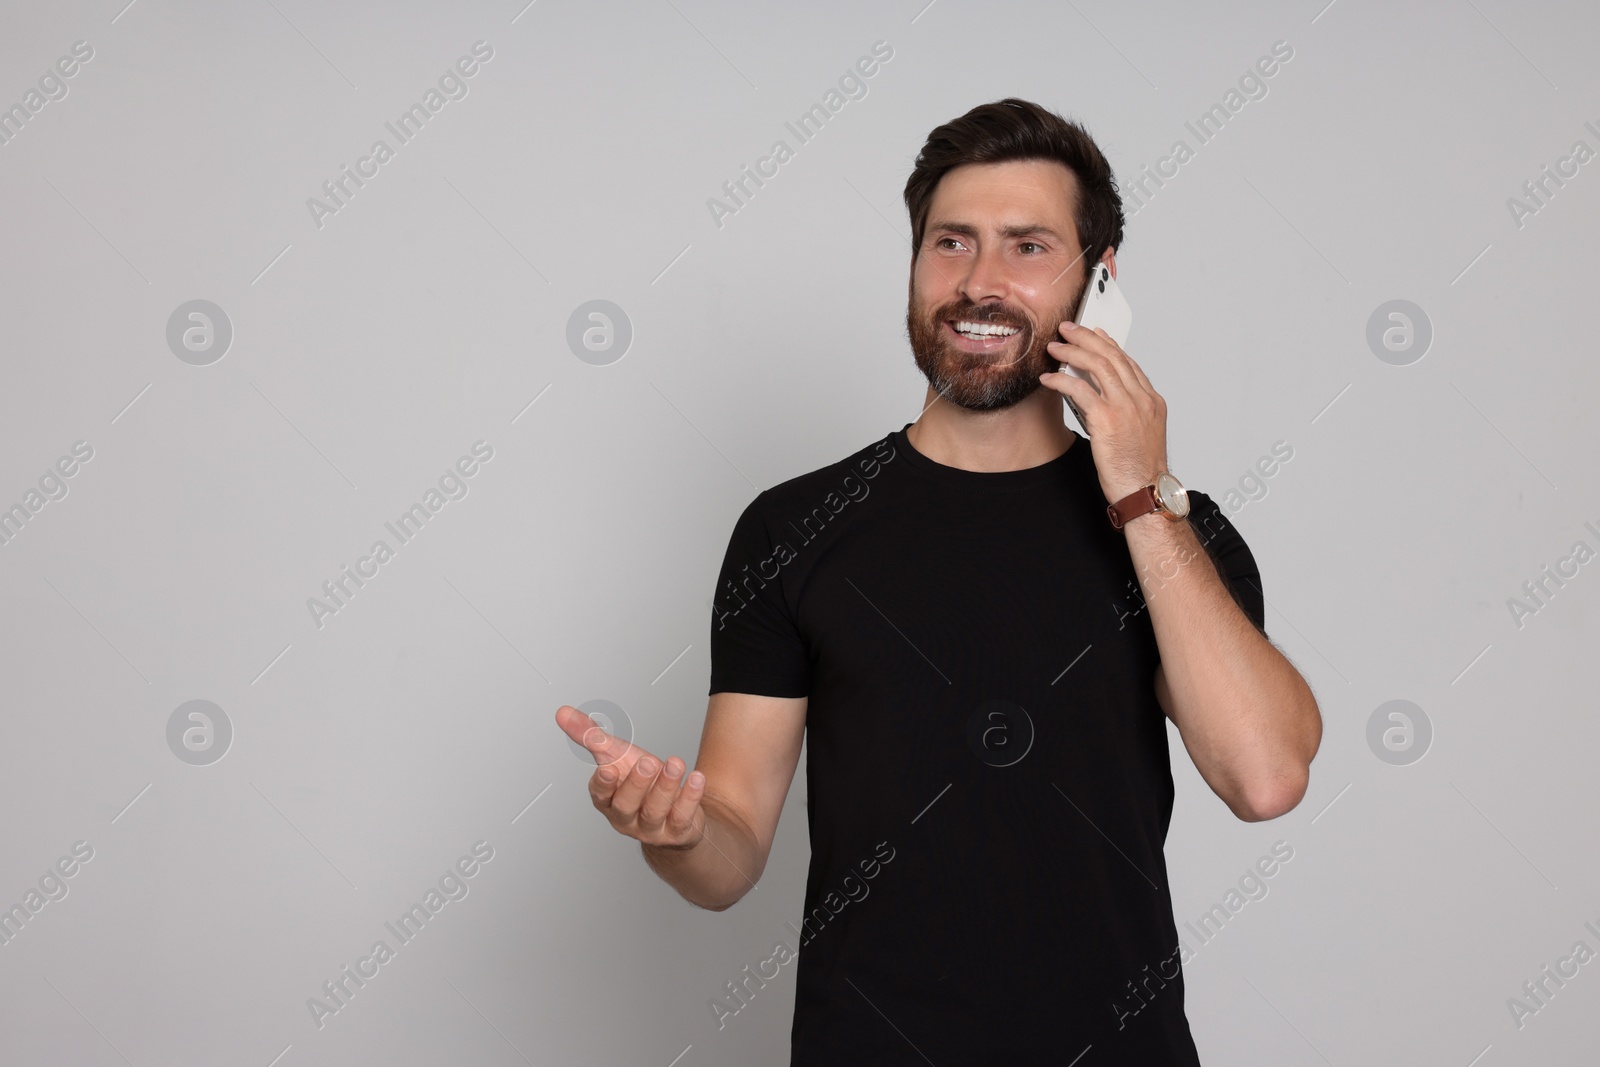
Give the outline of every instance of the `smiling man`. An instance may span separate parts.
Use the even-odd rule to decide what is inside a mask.
[[[1070,323],[1094,264],[1115,272],[1124,216],[1108,163],[1084,129],[1026,101],[1008,99],[977,108],[930,133],[904,191],[913,231],[907,323],[912,352],[929,385],[920,418],[849,457],[761,492],[737,520],[721,569],[711,635],[711,696],[694,773],[605,733],[572,707],[558,709],[558,723],[596,755],[590,798],[615,829],[640,841],[647,862],[689,902],[718,911],[734,905],[761,877],[803,742],[807,743],[806,808],[812,851],[797,944],[775,946],[770,960],[798,951],[791,1064],[990,1064],[1028,1061],[1154,1067],[1199,1063],[1183,1007],[1183,976],[1163,850],[1174,801],[1166,721],[1171,720],[1205,782],[1240,820],[1271,820],[1300,803],[1321,734],[1320,712],[1305,680],[1265,636],[1261,579],[1249,548],[1208,495],[1183,488],[1167,467],[1165,403],[1137,363],[1103,333]],[[730,989],[742,1003],[766,982],[751,974]],[[1065,424],[1064,402],[1078,412],[1088,439]],[[1094,381],[1058,372],[1064,362]]]

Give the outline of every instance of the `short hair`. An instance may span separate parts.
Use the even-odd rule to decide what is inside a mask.
[[[1076,176],[1078,192],[1073,218],[1086,263],[1096,263],[1107,249],[1121,248],[1125,218],[1120,195],[1109,162],[1084,127],[1034,103],[1016,98],[1008,98],[973,108],[965,114],[932,130],[918,155],[903,192],[912,226],[913,262],[920,252],[929,208],[936,187],[947,172],[961,165],[1035,159],[1060,162]]]

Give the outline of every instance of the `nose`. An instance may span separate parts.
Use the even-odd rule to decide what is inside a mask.
[[[1009,284],[1000,248],[992,246],[980,249],[971,259],[968,270],[960,285],[961,292],[974,304],[995,300],[1004,300],[1009,290]]]

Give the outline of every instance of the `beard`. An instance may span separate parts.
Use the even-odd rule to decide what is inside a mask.
[[[1082,293],[1068,305],[1060,308],[1048,322],[1035,324],[1024,310],[1005,304],[974,304],[960,299],[932,309],[924,316],[917,315],[914,293],[908,303],[907,328],[915,362],[939,397],[970,411],[997,411],[1012,407],[1041,388],[1040,375],[1057,370],[1061,364],[1048,353],[1047,345],[1060,339],[1058,323],[1072,318]],[[990,353],[966,352],[957,347],[944,328],[951,319],[1007,325],[1018,329],[1004,347]]]

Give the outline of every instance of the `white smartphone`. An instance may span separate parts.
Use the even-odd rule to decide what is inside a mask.
[[[1131,324],[1131,309],[1110,271],[1103,261],[1095,265],[1074,321],[1086,329],[1102,328],[1120,346],[1125,348]],[[1066,363],[1062,363],[1059,370],[1093,382],[1090,378]]]
[[[1131,309],[1109,269],[1103,262],[1098,262],[1094,267],[1076,316],[1073,321],[1088,329],[1101,328],[1120,346],[1124,346],[1131,326]],[[1085,435],[1089,436],[1087,422],[1083,414],[1069,397],[1064,397],[1065,403],[1077,419]],[[1092,377],[1062,361],[1059,370],[1090,382],[1099,391]]]

